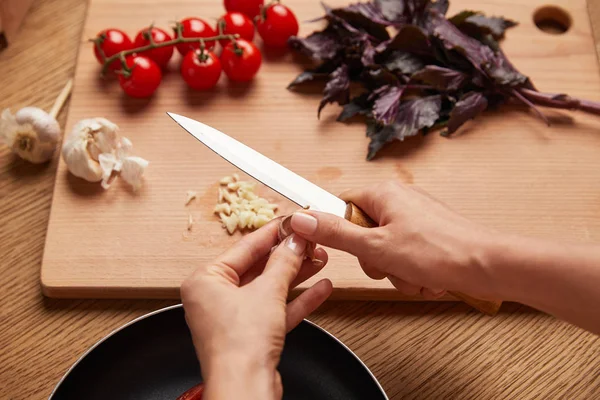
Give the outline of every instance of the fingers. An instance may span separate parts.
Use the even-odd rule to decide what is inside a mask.
[[[290,286],[290,288],[293,288],[315,275],[322,270],[328,261],[328,255],[326,251],[321,248],[316,248],[314,254],[316,259],[321,262],[316,263],[309,259],[305,259],[302,265],[298,274]]]
[[[248,271],[251,267],[265,258],[269,253],[271,249],[278,241],[278,230],[279,220],[275,220],[261,228],[245,236],[218,257],[214,263],[216,267],[222,269],[225,274],[237,284],[239,284],[241,276]]]
[[[421,290],[421,294],[425,300],[434,300],[443,296],[446,292],[445,290],[435,289],[426,288],[422,288]]]
[[[373,185],[366,188],[348,190],[341,193],[339,197],[344,201],[353,203],[373,219],[374,221],[379,223],[381,218],[381,210],[376,201],[380,195],[380,185]]]
[[[312,211],[301,211],[296,213],[292,216],[291,223],[292,229],[298,234],[310,241],[347,252],[359,257],[368,251],[366,238],[372,236],[374,228],[370,229],[361,227],[332,214]]]
[[[265,279],[275,283],[274,287],[279,290],[285,291],[286,296],[290,286],[297,276],[303,263],[307,241],[303,238],[295,234],[293,234],[288,237],[271,253],[260,279]]]
[[[434,300],[443,296],[446,292],[446,290],[425,288],[420,286],[413,285],[399,278],[392,276],[387,276],[388,280],[395,286],[398,291],[407,296],[415,296],[420,295],[426,300]]]
[[[287,305],[286,322],[287,333],[294,328],[305,318],[318,308],[331,295],[333,288],[331,281],[327,279],[323,279],[302,293]]]
[[[398,291],[407,296],[415,296],[421,294],[421,286],[413,285],[405,281],[394,276],[388,276],[387,278]]]

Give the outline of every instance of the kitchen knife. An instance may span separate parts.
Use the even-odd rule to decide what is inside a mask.
[[[192,119],[173,113],[166,113],[185,130],[213,151],[232,164],[257,180],[304,208],[333,214],[346,219],[357,225],[368,228],[376,227],[377,225],[368,215],[351,202],[347,203],[335,196],[270,159],[227,135],[211,127]],[[501,304],[500,302],[480,300],[464,294],[451,292],[456,297],[484,313],[490,315],[496,314]]]

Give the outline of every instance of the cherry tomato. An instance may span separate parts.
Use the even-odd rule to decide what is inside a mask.
[[[224,6],[227,12],[239,12],[244,14],[253,20],[260,12],[261,7],[264,3],[264,0],[224,0]]]
[[[281,4],[273,4],[266,9],[263,15],[258,18],[257,25],[257,29],[266,46],[278,48],[286,47],[289,37],[297,35],[299,29],[299,25],[297,19],[292,11],[287,7]]]
[[[262,61],[262,56],[259,50],[253,43],[239,38],[235,43],[231,42],[225,47],[221,55],[221,61],[224,73],[233,81],[244,82],[251,80],[256,74],[260,68]]]
[[[187,83],[190,88],[197,90],[205,90],[213,88],[217,83],[220,77],[222,69],[220,60],[212,51],[205,51],[202,57],[200,50],[195,50],[187,53],[182,62],[181,67],[181,73],[183,80]]]
[[[202,383],[191,388],[187,391],[178,397],[176,400],[201,400],[203,396],[204,386]]]
[[[162,76],[161,70],[156,63],[147,57],[143,56],[131,56],[126,58],[126,65],[130,69],[130,73],[119,74],[120,85],[126,94],[132,97],[141,98],[150,97],[156,90],[161,82]]]
[[[182,28],[182,35],[186,38],[204,38],[216,36],[217,34],[215,30],[203,20],[198,18],[193,17],[191,18],[187,18],[179,22]],[[193,42],[191,43],[181,43],[177,45],[177,49],[181,55],[185,56],[189,51],[201,48],[199,42]],[[207,49],[211,49],[215,46],[215,41],[207,41],[205,44]]]
[[[217,27],[222,26],[222,34],[239,34],[241,39],[244,39],[248,41],[252,41],[254,37],[255,29],[253,22],[244,14],[236,12],[226,14],[218,20]],[[224,48],[232,40],[223,39],[219,41]]]
[[[100,64],[103,64],[103,59],[98,47],[99,46],[106,58],[110,57],[122,51],[126,51],[133,48],[133,43],[126,33],[118,29],[107,29],[100,32],[95,38],[94,51],[96,57]],[[120,68],[121,64],[119,60],[115,60],[109,67],[110,70],[115,70]]]
[[[148,27],[140,31],[135,38],[134,45],[135,48],[142,47],[150,44],[150,40],[149,35],[152,35],[153,42],[157,44],[172,40],[172,37],[165,31],[154,26],[151,31]],[[154,61],[159,67],[164,68],[166,67],[173,54],[174,50],[173,46],[167,46],[146,51],[138,54],[147,57]]]

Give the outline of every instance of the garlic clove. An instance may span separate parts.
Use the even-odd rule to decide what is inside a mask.
[[[121,168],[121,163],[113,154],[109,153],[104,153],[99,155],[99,164],[102,171],[102,180],[101,184],[104,189],[108,189],[116,176],[116,174]]]
[[[98,162],[91,157],[87,148],[87,142],[74,138],[66,140],[63,146],[62,155],[68,169],[73,175],[91,182],[98,182],[102,180],[103,172]]]
[[[149,162],[141,157],[134,156],[130,156],[122,160],[121,177],[129,184],[133,187],[134,191],[138,191],[143,182],[143,175],[145,170],[149,164]]]
[[[68,136],[65,140],[62,150],[63,158],[70,172],[76,176],[91,182],[97,182],[102,180],[103,175],[103,171],[99,163],[100,154],[113,154],[117,148],[119,143],[117,134],[118,128],[115,124],[103,118],[94,118],[79,121],[73,128]]]

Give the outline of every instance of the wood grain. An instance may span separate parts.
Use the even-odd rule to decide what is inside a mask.
[[[87,43],[82,39],[67,130],[80,119],[101,115],[117,123],[133,142],[136,153],[150,160],[146,184],[138,195],[119,185],[105,192],[68,174],[64,162],[59,163],[41,278],[45,294],[54,297],[125,297],[178,298],[180,282],[198,265],[210,261],[240,235],[229,237],[211,212],[215,203],[217,181],[236,170],[177,126],[164,112],[173,111],[214,126],[334,193],[388,179],[405,177],[408,170],[414,183],[420,185],[469,218],[504,231],[573,240],[591,241],[600,239],[600,198],[595,182],[600,182],[600,118],[578,113],[545,110],[553,124],[550,129],[530,112],[514,109],[491,112],[467,125],[458,136],[449,140],[434,134],[392,144],[373,162],[364,161],[367,144],[363,124],[342,125],[333,121],[340,109],[333,106],[324,110],[320,121],[315,117],[319,94],[299,94],[284,89],[301,69],[289,53],[282,56],[267,54],[259,76],[250,85],[230,85],[224,76],[215,90],[207,93],[190,92],[176,73],[178,59],[174,60],[156,97],[148,101],[133,101],[123,97],[116,83],[98,81],[99,67]],[[504,48],[519,69],[530,76],[541,90],[600,100],[600,79],[585,0],[560,0],[555,3],[570,12],[574,25],[565,35],[551,35],[538,30],[531,19],[535,10],[546,2],[511,0],[458,0],[452,3],[451,13],[460,9],[476,9],[517,20],[520,25],[509,32]],[[201,12],[206,16],[218,16],[222,11],[220,3],[212,0],[156,1],[145,7],[146,0],[93,0],[81,38],[89,38],[106,25],[117,25],[132,33],[151,20],[164,27],[173,16]],[[404,299],[387,280],[377,281],[367,278],[351,255],[331,250],[329,266],[317,277],[301,286],[301,290],[324,276],[333,280],[337,299]],[[289,0],[301,21],[322,14],[318,0]],[[297,207],[262,187],[262,195],[280,203],[284,214]],[[197,190],[202,196],[187,209],[182,203],[187,190]],[[187,231],[188,211],[197,222],[191,233]],[[319,24],[302,24],[302,34],[315,29]],[[347,0],[334,0],[331,5],[344,4]],[[168,7],[168,15],[160,11]]]
[[[600,391],[600,342],[597,337],[551,317],[514,304],[506,304],[495,318],[486,317],[459,303],[330,302],[309,318],[341,339],[364,360],[381,382],[391,399],[595,399]],[[21,400],[46,400],[54,386],[71,364],[91,345],[114,329],[142,314],[173,303],[169,301],[63,300],[46,299],[40,295],[39,273],[57,163],[36,167],[18,161],[3,147],[0,155],[0,399]],[[16,108],[32,104],[48,108],[66,80],[72,74],[86,5],[79,0],[37,0],[27,18],[21,34],[13,46],[0,55],[0,76],[4,76],[0,106]],[[410,180],[410,172],[402,175]],[[64,123],[64,111],[59,120]]]

